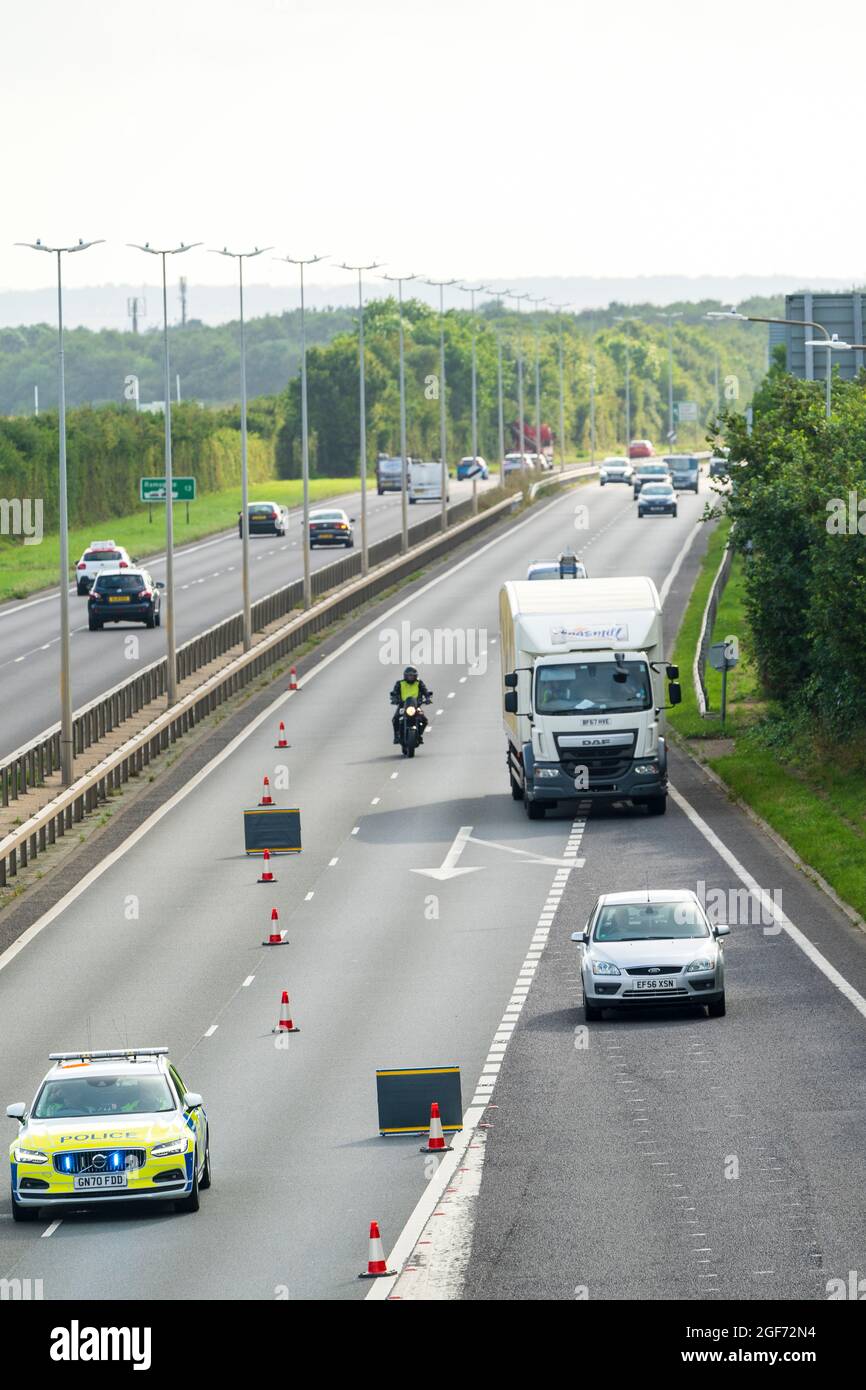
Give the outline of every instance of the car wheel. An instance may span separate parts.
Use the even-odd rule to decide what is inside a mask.
[[[709,1017],[724,1017],[726,1013],[726,1001],[724,991],[718,1000],[713,1001],[707,1005],[707,1009]]]
[[[11,1200],[12,1216],[14,1222],[32,1222],[38,1219],[39,1213],[39,1208],[35,1207],[23,1207],[12,1198]]]
[[[87,596],[89,586],[78,583],[77,586],[77,592],[78,596]]]
[[[161,609],[156,612],[154,621],[156,627],[161,627]]]
[[[243,539],[243,532],[241,527],[239,527],[238,531],[238,535],[239,539]]]
[[[600,486],[604,487],[606,484],[606,480],[602,479],[600,481]]]
[[[155,616],[152,612],[144,621],[145,627],[149,629],[153,629],[156,624]]]
[[[527,816],[531,820],[539,820],[544,818],[547,807],[543,804],[528,798],[524,795],[524,806]]]
[[[212,1179],[211,1166],[211,1161],[209,1147],[209,1129],[206,1133],[206,1145],[204,1169],[200,1181],[199,1186],[200,1190],[206,1190],[210,1188]]]
[[[416,504],[417,500],[416,498],[412,497],[411,497],[407,500],[409,500],[409,504],[412,505]]]
[[[90,631],[96,631],[101,630],[103,625],[102,622],[92,617],[89,617],[88,624]]]
[[[676,505],[673,509],[672,515],[675,519],[676,518],[678,513]]]
[[[638,519],[642,519],[644,515],[644,513],[639,507],[637,513]]]
[[[198,1211],[200,1206],[199,1193],[199,1185],[197,1167],[197,1156],[195,1154],[193,1168],[193,1183],[190,1195],[182,1199],[176,1200],[174,1204],[176,1213],[193,1213]]]
[[[588,1022],[594,1022],[601,1021],[602,1015],[602,1009],[589,1003],[584,994],[584,1008],[585,1020]]]

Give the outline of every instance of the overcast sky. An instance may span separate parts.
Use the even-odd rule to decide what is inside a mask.
[[[865,271],[862,192],[864,7],[861,0],[607,0],[179,0],[152,0],[145,6],[109,0],[43,0],[37,5],[4,5],[0,51],[0,126],[3,132],[0,288],[28,288],[50,283],[49,259],[11,245],[16,240],[106,237],[108,241],[66,262],[70,285],[155,281],[154,267],[126,241],[194,241],[240,249],[273,242],[282,253],[328,252],[337,260],[384,259],[393,270],[504,281],[517,275],[772,274],[863,280]],[[230,263],[194,250],[183,258],[189,276],[214,284],[234,278]],[[292,272],[267,258],[250,278],[278,283]],[[332,284],[343,274],[324,265],[317,278]]]

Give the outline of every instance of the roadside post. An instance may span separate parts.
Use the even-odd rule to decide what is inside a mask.
[[[722,641],[711,644],[708,655],[712,667],[721,672],[722,680],[721,707],[721,727],[725,728],[727,697],[727,673],[738,664],[739,656],[738,639],[734,636],[728,636]]]

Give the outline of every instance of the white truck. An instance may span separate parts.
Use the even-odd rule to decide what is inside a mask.
[[[682,700],[677,668],[664,661],[661,603],[654,582],[646,577],[622,577],[566,583],[559,581],[508,581],[500,591],[500,649],[504,687],[504,725],[512,798],[522,802],[529,819],[541,819],[547,808],[571,800],[626,802],[645,807],[650,814],[664,814],[667,800],[667,759],[664,733],[665,677],[670,706]]]
[[[408,463],[408,492],[409,502],[413,504],[419,501],[434,501],[442,503],[442,482],[443,468],[441,462],[430,462],[411,459]],[[446,476],[446,501],[450,500],[450,495],[447,491],[447,474]]]

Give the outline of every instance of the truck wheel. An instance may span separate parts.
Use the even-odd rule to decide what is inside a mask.
[[[522,801],[524,798],[524,789],[519,785],[510,773],[510,782],[511,796],[514,801]]]
[[[524,806],[527,815],[530,820],[539,820],[544,818],[546,809],[545,805],[536,801],[524,797]]]
[[[649,815],[661,815],[665,814],[667,806],[667,796],[654,796],[646,799],[644,803],[645,804]]]

